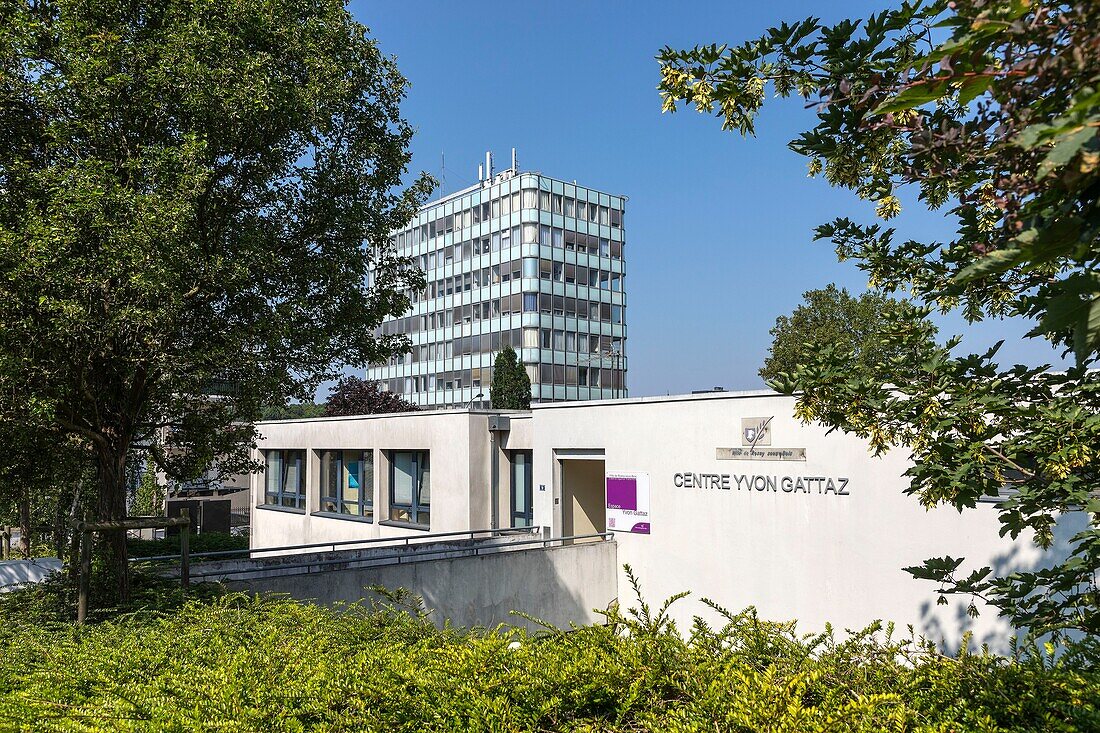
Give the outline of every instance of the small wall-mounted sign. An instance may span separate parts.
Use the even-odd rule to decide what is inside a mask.
[[[606,474],[605,488],[607,529],[611,531],[641,534],[650,534],[650,483],[648,473],[638,472],[616,472]]]
[[[717,448],[716,459],[721,460],[752,460],[775,461],[806,461],[806,448],[791,448],[761,447],[752,447]]]
[[[742,418],[741,424],[742,428],[742,445],[755,447],[758,446],[769,446],[771,443],[771,427],[772,417],[755,417],[753,418]]]

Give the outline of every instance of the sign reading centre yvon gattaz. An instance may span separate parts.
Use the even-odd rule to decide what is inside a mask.
[[[650,483],[648,473],[636,472],[616,472],[606,474],[606,513],[607,529],[611,531],[644,534],[650,534]]]

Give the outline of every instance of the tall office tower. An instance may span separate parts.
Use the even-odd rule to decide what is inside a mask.
[[[502,348],[509,345],[517,351],[531,379],[533,403],[626,397],[624,215],[626,199],[533,172],[518,172],[514,148],[511,168],[494,175],[490,153],[478,175],[480,183],[425,205],[407,228],[392,235],[399,253],[414,257],[427,276],[427,289],[414,295],[412,309],[402,317],[388,319],[381,328],[384,334],[407,333],[414,347],[407,356],[368,369],[367,376],[424,408],[489,406],[494,361]]]

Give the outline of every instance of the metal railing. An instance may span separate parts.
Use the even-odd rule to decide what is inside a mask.
[[[443,547],[359,558],[337,558],[280,564],[276,566],[244,568],[233,570],[211,570],[207,572],[191,572],[191,578],[226,578],[262,573],[265,578],[288,576],[310,575],[336,565],[349,566],[343,569],[383,567],[393,565],[408,565],[428,560],[431,556],[444,555],[452,557],[474,557],[504,553],[523,547],[537,546],[544,548],[574,543],[578,540],[597,539],[604,541],[613,537],[613,533],[603,532],[589,535],[572,535],[561,537],[551,537],[547,534],[537,538],[491,544]],[[437,536],[448,534],[473,534],[474,530],[469,533],[443,533]],[[304,570],[303,572],[282,572],[286,570]]]
[[[415,544],[425,544],[439,538],[446,538],[488,539],[477,535],[502,536],[532,534],[543,531],[541,527],[520,527],[515,528],[479,529],[427,534],[358,539],[294,545],[250,548],[190,553],[190,558],[228,558],[232,556],[246,556],[241,559],[264,559],[285,555],[256,555],[256,553],[275,553],[306,550],[324,548],[332,548],[326,552],[353,549],[355,545],[389,545],[409,547]],[[180,553],[154,556],[129,558],[131,562],[152,562],[178,560]]]

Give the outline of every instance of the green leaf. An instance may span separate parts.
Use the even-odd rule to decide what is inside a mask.
[[[977,97],[989,89],[994,80],[993,76],[987,75],[982,75],[969,78],[963,82],[959,90],[958,102],[963,105],[967,105]]]
[[[1097,353],[1100,348],[1100,293],[1083,307],[1074,331],[1074,349],[1078,362],[1082,363],[1089,357]]]
[[[947,80],[931,80],[927,82],[913,84],[891,99],[885,102],[874,110],[874,114],[886,114],[914,108],[942,97],[947,85]]]
[[[951,281],[957,285],[990,274],[1002,272],[1016,265],[1023,255],[1022,249],[1006,249],[992,252],[987,254],[955,275]]]
[[[1035,179],[1040,180],[1055,170],[1069,163],[1077,154],[1081,147],[1094,138],[1097,132],[1096,128],[1088,126],[1083,126],[1057,142],[1040,164]]]

